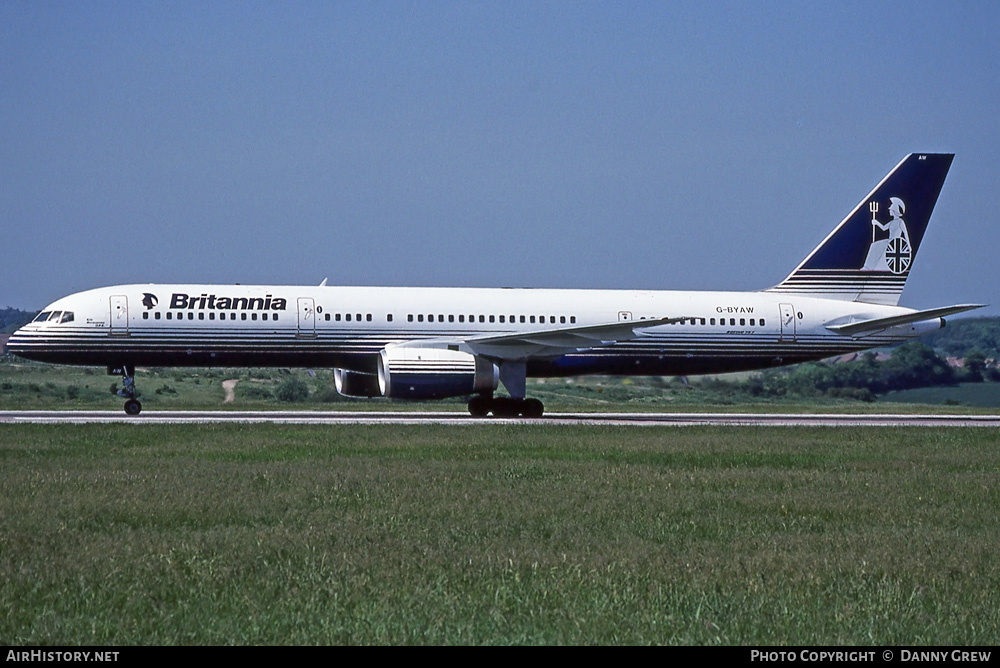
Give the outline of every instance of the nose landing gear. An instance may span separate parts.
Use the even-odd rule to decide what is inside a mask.
[[[135,371],[134,366],[127,365],[119,367],[109,367],[108,370],[109,375],[122,375],[122,388],[114,392],[119,396],[126,399],[124,406],[124,410],[127,415],[134,416],[139,414],[142,408],[141,404],[136,398],[137,394],[135,389],[134,380]]]

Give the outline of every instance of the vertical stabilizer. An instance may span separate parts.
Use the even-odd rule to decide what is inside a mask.
[[[882,181],[786,279],[768,291],[799,294],[818,297],[890,305],[897,304],[954,156],[950,154],[914,154],[903,159]]]

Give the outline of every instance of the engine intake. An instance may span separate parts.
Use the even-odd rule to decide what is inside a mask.
[[[351,371],[335,367],[334,372],[335,385],[339,394],[349,397],[356,397],[369,398],[382,396],[380,385],[377,375]]]
[[[455,350],[432,348],[402,347],[391,347],[382,350],[378,362],[378,384],[383,396],[394,398],[417,399],[432,399],[471,395],[477,393],[496,391],[499,380],[499,370],[495,364],[478,356]]]

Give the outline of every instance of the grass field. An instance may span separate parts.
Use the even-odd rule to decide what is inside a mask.
[[[384,427],[82,425],[0,425],[0,641],[6,644],[371,643],[994,644],[1000,641],[998,431],[981,429],[613,428],[518,425]]]
[[[548,412],[662,412],[677,411],[915,413],[993,413],[1000,404],[1000,383],[963,384],[952,388],[930,388],[895,394],[872,403],[831,397],[759,399],[712,389],[697,378],[687,385],[676,379],[653,377],[641,378],[595,376],[569,379],[535,379],[528,382],[528,395],[543,400]],[[311,376],[305,370],[201,368],[190,369],[140,368],[136,380],[144,410],[436,410],[465,411],[465,398],[420,402],[380,399],[348,399],[336,393],[331,370],[317,370]],[[120,378],[106,375],[103,369],[0,360],[0,410],[27,409],[76,410],[121,410],[123,400],[111,394],[111,386],[120,386]],[[296,402],[281,401],[276,397],[281,384],[292,377],[300,380],[308,387],[309,398]],[[225,403],[224,379],[238,379],[232,403]]]
[[[1000,383],[962,383],[948,387],[937,387],[921,388],[887,393],[884,397],[884,401],[899,403],[904,402],[922,404],[932,404],[946,406],[970,406],[994,409],[1000,408]]]

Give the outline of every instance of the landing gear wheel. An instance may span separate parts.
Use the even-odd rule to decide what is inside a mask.
[[[468,404],[468,408],[469,412],[472,417],[486,417],[491,409],[492,397],[478,396],[471,399]]]
[[[131,399],[126,401],[124,405],[124,409],[126,414],[132,416],[138,415],[141,411],[141,403],[137,400]]]
[[[527,418],[542,418],[544,411],[544,407],[542,401],[532,398],[524,400],[522,412],[523,416]]]
[[[520,415],[520,401],[513,399],[500,397],[494,399],[492,407],[492,412],[495,417],[515,418]]]

